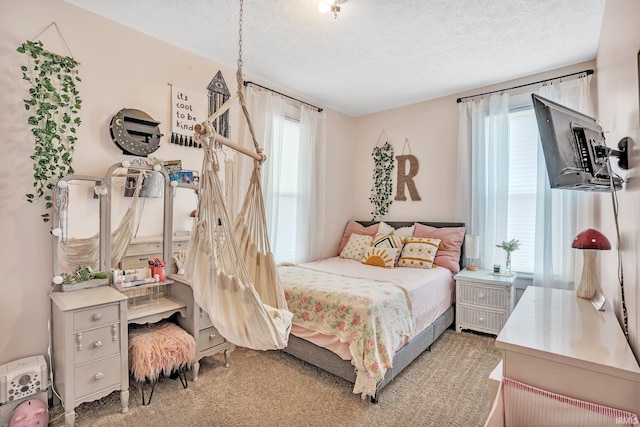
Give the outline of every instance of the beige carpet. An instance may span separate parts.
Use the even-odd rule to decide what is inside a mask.
[[[76,426],[213,426],[482,426],[489,412],[487,380],[489,374],[501,359],[501,351],[494,347],[494,337],[465,332],[460,334],[448,329],[433,345],[431,351],[425,352],[379,393],[379,403],[374,405],[352,393],[352,385],[282,352],[260,352],[239,348],[232,353],[230,368],[224,368],[221,355],[202,359],[199,382],[189,381],[188,389],[183,389],[179,380],[164,379],[159,382],[150,405],[142,407],[140,391],[135,382],[131,383],[130,411],[126,414],[119,413],[119,391],[98,401],[85,403],[76,408],[77,414]],[[51,409],[50,426],[57,427],[64,424],[60,406]]]

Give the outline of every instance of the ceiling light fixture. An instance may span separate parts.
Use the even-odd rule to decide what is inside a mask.
[[[337,15],[341,8],[340,4],[346,2],[346,0],[322,0],[318,6],[318,10],[322,13],[331,12],[334,14],[334,18],[337,18]]]

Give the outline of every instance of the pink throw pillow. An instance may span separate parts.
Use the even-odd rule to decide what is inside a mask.
[[[344,247],[347,243],[351,234],[356,233],[356,234],[372,236],[373,238],[377,234],[379,223],[374,224],[368,227],[365,227],[358,223],[354,221],[349,221],[346,226],[343,234],[341,242],[338,249],[338,255],[341,253]]]
[[[441,247],[437,252],[434,260],[434,264],[443,267],[448,268],[454,275],[460,271],[460,255],[465,233],[465,227],[448,227],[438,228],[416,223],[414,233],[414,237],[431,238],[440,239],[442,243]]]

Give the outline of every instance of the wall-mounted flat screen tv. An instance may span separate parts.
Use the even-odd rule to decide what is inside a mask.
[[[622,189],[622,180],[617,176],[612,176],[611,167],[607,164],[609,155],[619,155],[623,154],[626,163],[626,144],[622,151],[612,150],[606,146],[603,129],[595,119],[533,93],[533,104],[536,116],[546,165],[551,188],[591,191],[611,191],[613,186],[617,190]],[[623,164],[621,155],[619,165],[626,169],[626,164]]]

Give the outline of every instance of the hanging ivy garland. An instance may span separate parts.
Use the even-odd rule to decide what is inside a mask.
[[[394,151],[389,142],[385,142],[382,146],[377,146],[373,148],[372,156],[374,160],[373,185],[371,191],[370,202],[374,205],[374,210],[372,211],[373,221],[387,214],[389,207],[392,203],[391,195],[393,190],[391,175],[394,165]]]
[[[45,213],[41,215],[44,222],[48,222],[50,218],[48,211],[53,205],[53,191],[55,183],[66,175],[74,172],[71,165],[75,144],[77,140],[76,133],[81,121],[79,114],[82,102],[75,83],[81,81],[77,74],[78,61],[70,57],[63,57],[49,52],[43,49],[43,43],[39,41],[27,41],[17,48],[18,52],[26,54],[29,59],[28,66],[21,66],[24,80],[30,83],[29,93],[30,97],[24,100],[25,109],[33,114],[27,119],[35,140],[34,154],[30,157],[33,161],[34,193],[26,194],[27,201],[31,203],[42,198],[46,201]]]

